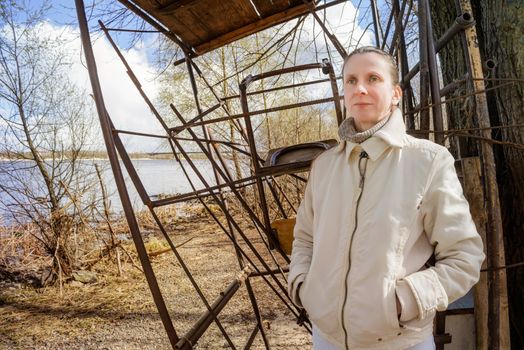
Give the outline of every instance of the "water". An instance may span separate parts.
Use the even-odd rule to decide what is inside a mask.
[[[205,187],[186,161],[178,162],[173,160],[141,159],[132,161],[138,175],[149,196],[153,199],[160,197],[193,192],[189,182],[182,170],[181,164],[189,174],[197,190]],[[32,163],[27,161],[10,162],[6,161],[0,161],[0,181],[3,185],[20,186],[9,180],[15,172],[20,179],[29,179],[24,181],[24,186],[29,186],[33,192],[44,194],[41,190],[44,186],[35,169],[31,167]],[[102,177],[107,189],[112,211],[117,214],[123,210],[110,165],[109,160],[81,160],[78,167],[96,180],[94,163],[102,170]],[[135,210],[139,210],[144,208],[140,198],[122,163],[121,164],[126,185],[132,203]],[[216,185],[211,165],[208,160],[193,160],[194,164],[210,186]],[[0,188],[0,201],[5,204],[13,204],[13,191],[8,193]],[[100,196],[100,188],[97,182],[86,196]],[[0,212],[4,222],[9,221],[4,213]]]
[[[186,161],[182,161],[182,165],[174,160],[157,160],[146,159],[142,160],[134,160],[133,163],[145,189],[149,196],[155,198],[177,194],[193,192],[192,188],[182,169],[183,166],[188,173],[194,185],[197,190],[205,188],[204,184],[202,183]],[[106,169],[104,176],[112,204],[113,210],[118,211],[122,210],[121,204],[112,172],[109,167],[109,162],[106,160]],[[216,184],[211,165],[208,160],[193,160],[194,163],[198,170],[203,176],[208,185],[212,186]],[[131,201],[135,207],[142,208],[141,200],[132,182],[124,169],[124,174]]]

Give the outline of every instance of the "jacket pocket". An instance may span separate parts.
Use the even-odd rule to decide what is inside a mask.
[[[302,285],[299,291],[299,295],[303,308],[307,311],[309,318],[315,326],[325,334],[331,334],[336,331],[339,326],[339,322],[340,314],[337,312],[338,308],[333,303],[338,298],[326,298],[328,293],[317,283],[311,280],[310,276],[307,276]]]
[[[384,316],[388,323],[388,325],[394,329],[400,328],[399,319],[398,319],[396,303],[396,282],[393,280],[389,280],[387,286],[387,291],[385,296],[383,300],[384,302],[383,309],[385,313]]]

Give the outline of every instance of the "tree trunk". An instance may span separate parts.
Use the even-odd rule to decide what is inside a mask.
[[[503,1],[485,0],[476,6],[474,15],[477,19],[477,26],[483,28],[479,37],[481,51],[486,59],[491,58],[498,64],[493,75],[495,79],[488,87],[504,84],[506,79],[522,79],[524,75],[524,43],[522,39],[524,23],[524,8],[519,1]],[[508,146],[497,148],[497,168],[505,236],[506,261],[508,265],[524,261],[524,179],[524,150]],[[498,88],[488,94],[488,101],[493,125],[507,126],[524,124],[524,114],[523,84],[520,82]],[[507,270],[512,349],[524,349],[524,271],[523,266]],[[493,133],[495,138],[507,142],[522,144],[524,140],[524,126],[512,126]]]
[[[497,167],[497,179],[500,191],[501,207],[503,219],[506,260],[507,266],[524,261],[524,197],[524,150],[513,146],[509,143],[522,145],[524,140],[524,106],[522,77],[524,77],[524,42],[522,41],[524,24],[524,8],[519,1],[506,1],[484,0],[472,2],[480,48],[484,62],[491,58],[496,64],[496,69],[485,72],[488,104],[492,127],[497,127],[492,134],[492,138],[508,143],[494,148]],[[512,349],[524,349],[524,267],[507,268],[510,322]],[[444,85],[460,77],[461,71],[465,66],[458,39],[455,39],[441,51],[440,56],[443,71]],[[433,23],[437,38],[441,36],[452,23],[457,14],[452,2],[439,0],[431,2]],[[450,121],[450,129],[468,127],[474,116],[470,113],[468,100],[461,100],[460,104],[448,105],[448,114]],[[463,140],[454,144],[460,147],[462,155],[474,153],[473,142]],[[461,122],[454,116],[461,116]]]

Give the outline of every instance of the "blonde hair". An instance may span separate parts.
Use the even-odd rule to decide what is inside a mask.
[[[342,75],[346,64],[352,56],[359,54],[374,53],[382,56],[390,67],[390,74],[392,79],[393,85],[399,85],[400,80],[399,73],[396,61],[394,57],[388,53],[376,47],[370,46],[365,46],[358,48],[351,52],[344,60],[342,67]]]

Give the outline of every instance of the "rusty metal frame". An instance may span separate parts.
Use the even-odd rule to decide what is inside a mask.
[[[304,316],[300,309],[293,305],[279,276],[285,280],[287,269],[279,264],[271,249],[276,248],[286,262],[290,260],[279,249],[271,228],[265,188],[269,189],[281,216],[288,217],[278,196],[282,194],[292,209],[296,210],[272,174],[260,170],[261,157],[257,154],[251,121],[252,116],[323,103],[334,103],[338,124],[342,123],[342,109],[334,69],[327,62],[329,78],[287,85],[258,91],[247,92],[249,84],[256,80],[306,69],[325,68],[326,63],[291,67],[246,78],[241,84],[239,95],[220,97],[192,59],[198,55],[183,44],[180,39],[128,0],[118,1],[177,44],[186,57],[177,64],[185,61],[198,114],[187,121],[172,104],[171,108],[182,124],[170,128],[141,88],[140,83],[109,34],[109,28],[98,22],[124,65],[130,78],[155,117],[166,131],[166,135],[158,135],[115,129],[105,107],[91,45],[83,0],[75,0],[81,35],[95,101],[109,158],[124,212],[152,295],[171,345],[175,349],[190,349],[213,322],[220,328],[229,345],[235,348],[218,318],[218,314],[243,283],[246,287],[257,322],[244,347],[249,350],[259,332],[267,349],[271,348],[262,324],[256,296],[250,284],[250,278],[262,278],[284,305],[301,321]],[[480,133],[477,138],[486,142],[479,142],[479,150],[482,160],[486,200],[488,212],[489,304],[490,349],[500,349],[500,313],[498,308],[501,302],[500,287],[503,283],[500,262],[504,252],[501,244],[503,236],[494,159],[484,84],[483,65],[489,68],[490,60],[483,62],[478,49],[470,0],[456,0],[458,17],[440,39],[434,39],[428,0],[418,1],[419,49],[420,62],[409,68],[404,31],[413,6],[413,0],[393,0],[384,34],[376,1],[370,0],[376,44],[396,54],[401,67],[402,85],[405,91],[403,107],[411,133],[427,138],[433,133],[437,143],[444,143],[445,136],[442,108],[442,98],[459,87],[466,85],[473,91]],[[195,199],[200,201],[208,213],[232,242],[242,274],[211,304],[206,300],[154,211],[156,208]],[[119,160],[119,155],[142,201],[148,208],[207,310],[184,337],[177,334],[150,263],[130,201]],[[197,191],[184,166],[182,168],[192,187],[192,192],[152,201],[143,185],[120,138],[120,134],[167,139],[176,160],[183,158],[206,187]],[[274,91],[330,81],[333,97],[250,111],[246,97]],[[436,55],[447,43],[458,35],[462,38],[462,45],[468,66],[468,74],[441,88],[439,84]],[[229,195],[238,201],[251,220],[266,236],[264,242],[274,264],[267,263],[250,241],[228,209]],[[221,146],[251,157],[254,173],[236,181],[229,170],[221,152]],[[180,142],[195,142],[211,163],[217,185],[209,185]],[[220,122],[231,122],[242,137],[241,143],[216,140],[208,126]],[[347,55],[346,50],[324,24],[316,12],[341,3],[347,0],[337,0],[323,5],[308,8],[342,58]],[[216,104],[206,110],[201,109],[196,78],[201,79],[216,99]],[[262,219],[255,213],[240,192],[241,188],[253,188],[259,193]],[[225,104],[226,100],[239,98],[242,106],[242,114],[231,114]],[[228,222],[224,225],[203,199],[211,196]],[[415,105],[415,95],[411,87],[411,80],[419,73],[420,96],[419,103]],[[220,110],[224,111],[225,117],[206,119],[207,115]],[[194,131],[194,127],[200,127],[203,136],[199,138]],[[188,132],[191,137],[180,137],[181,132]],[[434,128],[430,130],[430,110]],[[296,175],[291,175],[302,181],[306,180]],[[247,245],[247,249],[241,245],[239,239]],[[393,36],[388,39],[394,25]],[[439,319],[437,326],[445,323]]]
[[[321,69],[324,74],[328,74],[331,85],[337,118],[338,125],[342,122],[342,114],[339,101],[338,89],[336,83],[336,78],[332,66],[329,61],[323,59],[323,63],[308,64],[276,70],[259,74],[254,76],[250,75],[241,82],[239,87],[244,120],[248,137],[248,142],[252,160],[253,171],[255,176],[258,193],[260,199],[259,204],[262,210],[265,226],[261,225],[264,229],[270,243],[271,248],[279,248],[278,241],[273,230],[271,228],[271,220],[269,214],[264,186],[263,176],[271,175],[271,172],[261,172],[261,164],[256,147],[256,142],[254,136],[254,132],[251,121],[247,96],[247,90],[250,84],[256,81],[286,74],[315,69],[316,70]],[[292,169],[291,165],[282,169],[285,173],[285,168]]]
[[[141,237],[137,221],[133,211],[116,152],[116,148],[113,139],[110,125],[101,91],[96,65],[89,35],[89,30],[83,0],[75,0],[76,7],[82,42],[84,50],[94,97],[102,131],[118,192],[121,199],[124,211],[146,278],[161,319],[172,347],[177,343],[179,339],[171,321],[167,308],[164,302],[155,276]]]

